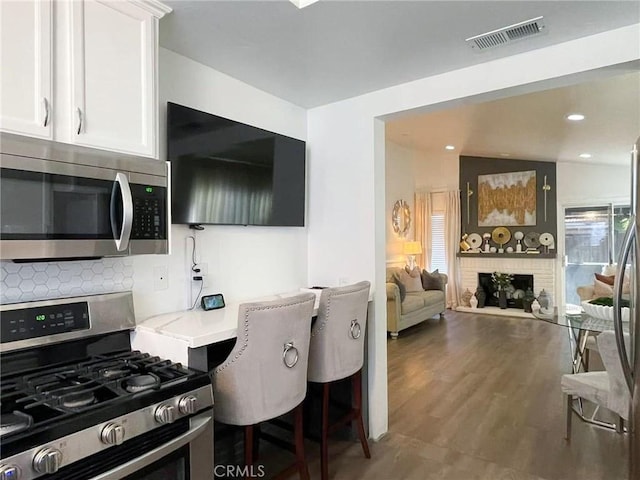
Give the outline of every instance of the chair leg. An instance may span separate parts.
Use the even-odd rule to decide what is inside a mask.
[[[356,411],[356,418],[359,438],[366,458],[371,458],[368,443],[365,432],[362,415],[362,371],[360,370],[352,376],[352,380],[354,396],[354,408]]]
[[[253,458],[254,435],[254,425],[245,426],[244,433],[244,461],[247,468],[245,479],[250,478],[250,473],[253,462],[254,456]]]
[[[330,383],[323,384],[322,413],[321,452],[321,480],[328,480],[328,445],[329,423],[329,405]]]
[[[587,348],[583,354],[584,364],[585,371],[589,371],[590,354],[590,350]]]
[[[619,433],[623,433],[624,431],[624,419],[620,416],[618,416],[618,421],[616,424],[616,432]]]
[[[256,424],[254,429],[253,436],[253,446],[252,444],[253,452],[252,459],[253,463],[256,463],[259,459],[259,452],[261,432],[261,427],[259,423],[257,426]]]
[[[303,416],[303,403],[302,403],[296,407],[294,415],[295,415],[295,423],[294,427],[296,459],[300,478],[302,480],[309,480],[310,478],[308,467],[305,456],[304,447]]]
[[[566,413],[566,433],[565,438],[567,442],[570,442],[571,438],[572,414],[573,416],[573,400],[572,395],[567,394]]]

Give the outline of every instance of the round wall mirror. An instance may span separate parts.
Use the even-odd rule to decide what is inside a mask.
[[[394,205],[392,213],[392,222],[393,228],[395,233],[401,236],[405,236],[408,232],[410,228],[411,224],[411,214],[409,206],[404,200],[398,200]]]

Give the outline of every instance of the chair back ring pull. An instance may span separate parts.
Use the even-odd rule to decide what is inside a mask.
[[[284,344],[283,358],[283,362],[287,368],[293,368],[297,363],[299,358],[298,349],[294,346],[293,342],[288,342]],[[287,355],[292,349],[294,353],[294,356],[291,362],[288,362]]]
[[[361,334],[361,327],[357,320],[358,319],[355,319],[351,321],[350,332],[352,339],[356,339],[360,338]]]

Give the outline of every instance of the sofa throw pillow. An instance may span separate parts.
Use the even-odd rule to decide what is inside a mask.
[[[596,273],[594,274],[595,278],[601,282],[605,283],[605,284],[613,286],[614,284],[615,279],[615,275],[604,275]]]
[[[406,289],[404,285],[400,279],[399,275],[397,272],[392,275],[391,280],[398,286],[400,294],[400,298],[401,302],[405,300],[406,294]]]
[[[417,270],[417,274],[414,272],[410,273],[405,269],[398,271],[400,280],[404,284],[407,293],[414,292],[421,292],[423,291],[419,268],[413,270]]]
[[[594,282],[594,298],[603,297],[613,297],[613,287],[603,282],[596,279]]]
[[[442,290],[443,284],[438,269],[430,273],[425,270],[422,270],[421,275],[422,286],[424,290]]]

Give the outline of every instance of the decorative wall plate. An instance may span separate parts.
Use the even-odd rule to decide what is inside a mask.
[[[480,248],[482,244],[482,237],[477,233],[473,233],[469,234],[466,240],[472,249]]]
[[[544,246],[550,246],[554,244],[554,238],[552,234],[550,233],[545,232],[545,233],[540,234],[539,239],[540,244]]]
[[[492,238],[493,242],[502,246],[510,241],[511,235],[510,231],[505,227],[496,227],[492,232]]]
[[[531,248],[538,248],[540,245],[539,237],[540,237],[539,233],[535,232],[529,232],[525,235],[524,239],[524,243],[526,247]]]

